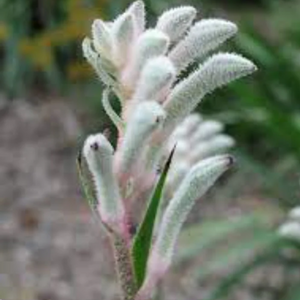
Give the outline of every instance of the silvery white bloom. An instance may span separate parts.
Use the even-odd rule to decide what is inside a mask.
[[[278,232],[282,237],[287,238],[298,241],[300,242],[300,223],[298,222],[292,221],[288,221],[280,226],[278,230]]]
[[[133,50],[132,57],[133,57],[132,62],[127,68],[124,72],[122,79],[123,85],[129,90],[134,88],[142,69],[145,65],[149,59],[157,56],[164,55],[168,49],[169,43],[169,39],[167,35],[160,31],[155,29],[149,29],[140,35]]]
[[[163,13],[159,18],[156,25],[156,29],[160,30],[169,36],[171,42],[175,42],[181,37],[183,36],[186,31],[191,25],[193,21],[196,16],[196,9],[190,6],[182,6],[177,8],[171,9]]]
[[[132,169],[143,154],[143,149],[146,145],[147,140],[149,139],[152,133],[160,127],[165,117],[165,113],[161,106],[157,103],[152,101],[140,103],[136,108],[130,121],[128,122],[124,137],[120,141],[120,148],[116,155],[116,163],[117,171],[120,176],[131,173]]]
[[[175,79],[176,71],[171,61],[165,56],[158,56],[148,61],[142,71],[135,93],[133,97],[133,101],[148,101],[150,100],[155,101],[162,102],[164,98],[168,93],[171,86]]]
[[[99,204],[98,208],[103,221],[108,224],[119,233],[122,233],[125,225],[124,223],[125,219],[125,212],[119,189],[113,170],[113,148],[104,135],[100,134],[96,134],[88,137],[84,145],[83,154],[86,159],[88,165],[94,180]]]
[[[219,19],[209,19],[205,20],[202,20],[196,23],[191,29],[188,35],[170,52],[169,56],[178,70],[182,70],[195,60],[201,58],[206,55],[228,39],[233,36],[237,33],[237,27],[234,23]]]
[[[213,91],[217,88],[221,87],[239,78],[247,75],[255,71],[256,67],[251,61],[239,55],[228,53],[222,53],[214,55],[210,58],[194,72],[175,87],[170,94],[166,101],[164,106],[167,113],[167,117],[165,123],[165,127],[169,128],[172,127],[180,122],[193,111],[205,95]]]
[[[103,134],[89,136],[85,143],[83,152],[95,181],[100,215],[113,234],[128,240],[131,221],[129,212],[136,200],[145,198],[151,191],[158,178],[158,168],[176,144],[177,146],[167,181],[165,196],[168,204],[158,228],[159,233],[151,251],[145,282],[137,296],[146,298],[149,287],[153,288],[158,280],[166,271],[169,266],[180,229],[193,205],[233,163],[230,155],[220,155],[234,145],[234,140],[223,133],[224,125],[218,121],[208,120],[192,112],[207,94],[231,82],[255,71],[256,67],[250,60],[233,53],[220,53],[207,57],[209,53],[237,32],[236,25],[228,21],[216,19],[202,20],[193,24],[197,11],[191,6],[183,6],[167,11],[158,19],[155,28],[146,28],[145,9],[143,1],[136,1],[122,14],[111,23],[98,19],[92,25],[91,38],[85,38],[82,45],[84,56],[94,69],[105,87],[103,98],[104,109],[117,127],[118,131],[118,138],[115,152]],[[201,59],[201,64],[185,79],[180,79],[181,70]],[[121,113],[115,111],[109,100],[109,92],[114,93],[120,101]],[[127,290],[127,279],[132,277],[124,273],[124,294]],[[128,249],[120,253],[122,258]],[[127,241],[124,248],[131,244]],[[130,268],[130,260],[126,267]]]

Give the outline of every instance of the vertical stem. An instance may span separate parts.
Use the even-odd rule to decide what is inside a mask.
[[[122,291],[122,300],[133,300],[136,294],[136,284],[134,276],[132,264],[131,257],[127,241],[124,238],[114,235],[112,237],[112,242],[114,249],[116,267],[119,279],[120,286]]]

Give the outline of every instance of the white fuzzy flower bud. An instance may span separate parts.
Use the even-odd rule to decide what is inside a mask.
[[[211,139],[203,142],[199,144],[196,148],[191,151],[190,158],[191,162],[196,162],[202,159],[219,154],[226,152],[228,149],[234,146],[235,142],[233,138],[227,135],[223,134],[219,134]]]
[[[171,9],[163,13],[159,18],[157,23],[156,28],[169,36],[171,42],[175,42],[181,37],[183,36],[186,31],[191,25],[196,15],[196,9],[190,6],[184,6]]]
[[[202,120],[201,116],[197,113],[193,113],[189,115],[184,119],[184,121],[179,125],[178,129],[179,128],[181,127],[186,128],[187,132],[190,133],[196,129],[200,124]]]
[[[291,221],[281,225],[278,230],[279,235],[285,238],[286,238],[298,241],[300,242],[300,223]]]
[[[132,117],[127,125],[124,137],[122,142],[121,147],[116,154],[116,165],[117,171],[119,175],[129,174],[136,161],[139,160],[145,145],[148,140],[153,132],[161,125],[165,117],[165,113],[161,106],[155,102],[152,101],[148,102],[144,102],[138,105],[135,110]]]
[[[237,26],[233,23],[225,20],[217,19],[206,19],[201,21],[200,21],[193,26],[187,36],[170,52],[169,56],[174,63],[175,66],[178,71],[182,70],[185,68],[196,59],[202,58],[221,44],[231,37],[236,34],[237,30]]]
[[[177,188],[180,183],[183,179],[186,174],[189,170],[190,169],[190,165],[185,161],[184,160],[182,161],[175,161],[172,165],[170,169],[169,174],[166,181],[166,188],[167,192],[174,192]]]
[[[88,38],[87,37],[83,40],[82,47],[82,48],[84,56],[91,65],[96,72],[99,77],[105,84],[110,86],[114,88],[116,87],[116,82],[112,79],[111,75],[115,74],[115,69],[111,62],[109,61],[104,57],[100,57],[99,53],[95,52],[94,47],[92,47],[92,41]]]
[[[135,84],[142,69],[147,61],[151,58],[165,54],[167,50],[169,43],[169,38],[163,33],[157,30],[153,29],[149,29],[142,34],[138,39],[134,49],[132,57],[134,57],[134,59],[130,64],[128,68],[124,73],[122,77],[123,77],[123,81],[125,86],[132,88]]]
[[[160,232],[154,245],[153,252],[156,252],[161,258],[164,261],[168,264],[170,261],[174,250],[175,244],[181,228],[196,200],[203,196],[207,191],[224,172],[232,165],[233,161],[232,157],[225,155],[210,158],[203,161],[194,166],[187,175],[171,200],[164,214],[160,230]]]
[[[175,78],[176,73],[173,65],[171,61],[167,57],[163,56],[159,56],[148,61],[142,71],[140,78],[137,85],[136,90],[134,97],[134,101],[145,101],[149,100],[158,101],[162,101],[166,95],[170,88]]]
[[[96,69],[97,61],[98,54],[93,50],[92,45],[92,39],[85,37],[82,43],[82,48],[83,54],[87,61]]]
[[[165,123],[165,127],[171,127],[177,124],[185,118],[198,104],[206,94],[239,78],[248,75],[256,70],[256,66],[250,61],[237,54],[221,53],[215,55],[210,58],[186,79],[179,83],[173,90],[169,97],[165,102],[164,107],[167,113],[167,118]]]
[[[158,235],[156,240],[154,243],[148,263],[146,280],[139,293],[141,295],[147,294],[155,284],[166,271],[170,264],[178,236],[181,228],[196,200],[200,198],[233,163],[233,158],[227,155],[223,155],[207,159],[194,166],[186,176],[167,207],[160,226],[158,230]]]
[[[132,43],[135,33],[134,22],[134,18],[132,14],[126,13],[120,16],[114,23],[112,27],[113,50],[114,63],[119,67],[122,67],[128,60],[130,53],[131,53]]]
[[[198,143],[201,141],[206,140],[219,133],[224,130],[224,125],[220,122],[213,120],[205,120],[207,121],[203,121],[199,127],[194,132],[191,136],[190,138],[193,143]]]
[[[128,8],[127,12],[131,13],[134,17],[136,31],[136,35],[139,35],[144,31],[145,27],[145,6],[143,1],[138,0],[138,1],[133,2],[129,8]]]
[[[112,42],[111,33],[109,28],[101,19],[97,19],[93,22],[92,27],[92,34],[93,44],[95,48],[96,51],[107,58],[109,58],[111,53],[112,47]]]
[[[298,221],[300,225],[300,206],[297,207],[293,208],[290,212],[288,216],[291,220]]]
[[[123,233],[124,212],[124,208],[117,183],[112,169],[113,149],[111,145],[104,135],[99,134],[89,136],[85,142],[83,149],[83,154],[87,162],[90,171],[93,177],[99,206],[99,210],[102,220],[108,225],[119,233]]]

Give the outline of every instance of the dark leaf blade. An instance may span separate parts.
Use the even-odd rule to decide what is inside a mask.
[[[81,153],[79,153],[76,160],[76,164],[79,180],[86,199],[90,208],[94,212],[97,202],[93,194],[93,191],[90,185],[90,183],[87,177],[85,176],[84,171],[82,165],[82,157]]]
[[[175,150],[175,146],[169,156],[165,164],[162,172],[151,197],[145,214],[142,222],[135,237],[132,248],[132,254],[134,271],[137,285],[137,288],[140,288],[144,280],[146,271],[146,267],[151,245],[152,238],[155,222],[165,183],[170,167]]]

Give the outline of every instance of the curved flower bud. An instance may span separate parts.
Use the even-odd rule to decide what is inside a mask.
[[[227,135],[223,134],[220,134],[207,141],[204,141],[201,143],[191,152],[190,157],[191,162],[194,163],[202,159],[204,159],[211,156],[223,153],[235,145],[235,142],[233,138]]]
[[[196,16],[196,8],[189,6],[181,6],[167,11],[162,14],[159,18],[157,23],[156,28],[169,36],[171,42],[175,42],[181,37],[183,36],[186,31],[191,25],[193,21]]]
[[[90,135],[85,142],[83,149],[83,153],[88,165],[90,171],[94,179],[98,202],[99,203],[98,208],[103,222],[120,234],[124,233],[125,219],[125,212],[122,200],[120,195],[118,186],[112,169],[113,149],[109,142],[103,134]]]
[[[140,78],[137,85],[136,90],[134,97],[134,101],[148,101],[146,100],[161,101],[165,97],[171,86],[175,78],[176,73],[175,69],[171,61],[167,57],[163,56],[159,56],[148,61],[142,71]]]
[[[112,40],[110,30],[108,26],[101,19],[97,19],[93,22],[92,27],[92,34],[93,44],[95,48],[96,51],[107,58],[109,59],[112,48]]]
[[[125,174],[129,174],[135,163],[139,158],[143,151],[146,142],[150,137],[153,132],[161,125],[165,117],[165,113],[161,106],[155,102],[151,101],[142,103],[137,106],[131,119],[127,125],[123,141],[120,148],[116,154],[116,166],[117,172],[121,177]]]
[[[86,37],[85,37],[82,43],[82,47],[83,55],[88,62],[95,68],[96,68],[97,64],[97,60],[98,54],[93,50],[92,45],[92,41],[90,38]]]
[[[101,56],[96,52],[95,51],[92,46],[92,40],[86,37],[83,41],[82,46],[82,48],[84,56],[91,65],[96,72],[100,79],[102,81],[107,85],[112,87],[116,92],[116,84],[114,80],[112,79],[111,74],[114,74],[115,70],[111,63],[103,57],[99,57]]]
[[[295,240],[300,242],[300,224],[299,222],[291,221],[281,225],[278,230],[278,233],[281,237],[290,239]]]
[[[145,27],[145,13],[145,6],[143,1],[138,0],[138,1],[133,2],[127,11],[133,15],[134,17],[136,32],[137,35],[139,35],[144,31]]]
[[[167,113],[167,118],[164,125],[166,127],[171,127],[177,124],[185,117],[196,107],[206,94],[239,78],[248,75],[256,70],[256,66],[251,61],[237,54],[223,53],[214,55],[210,58],[186,79],[181,82],[174,88],[169,97],[164,104],[164,107]]]
[[[224,124],[221,123],[221,122],[213,120],[205,120],[207,121],[203,121],[201,124],[191,137],[191,141],[194,143],[197,143],[201,141],[206,140],[219,133],[224,130]]]
[[[125,13],[118,18],[114,23],[112,27],[113,50],[114,54],[114,62],[118,67],[122,67],[128,60],[131,50],[135,32],[134,23],[134,19],[133,15],[129,13]]]
[[[227,155],[217,156],[203,161],[194,166],[186,176],[167,207],[162,220],[157,238],[157,239],[154,243],[147,267],[147,277],[139,293],[140,298],[142,299],[141,295],[147,294],[152,290],[156,283],[169,267],[177,239],[179,235],[181,228],[196,200],[200,198],[233,163],[233,158]]]
[[[225,20],[217,19],[206,19],[201,21],[200,21],[193,26],[187,36],[170,52],[169,56],[173,62],[175,66],[178,71],[182,70],[195,60],[203,57],[231,37],[236,34],[237,30],[237,26],[233,23]]]
[[[179,127],[186,128],[187,133],[190,133],[197,128],[200,124],[202,120],[201,115],[197,113],[193,113],[189,115],[184,119],[184,120],[179,126]]]
[[[134,59],[125,71],[122,77],[125,86],[132,88],[146,62],[151,58],[165,54],[167,50],[169,44],[169,40],[167,36],[163,33],[154,29],[150,29],[146,31],[139,37],[135,46],[133,55]]]

